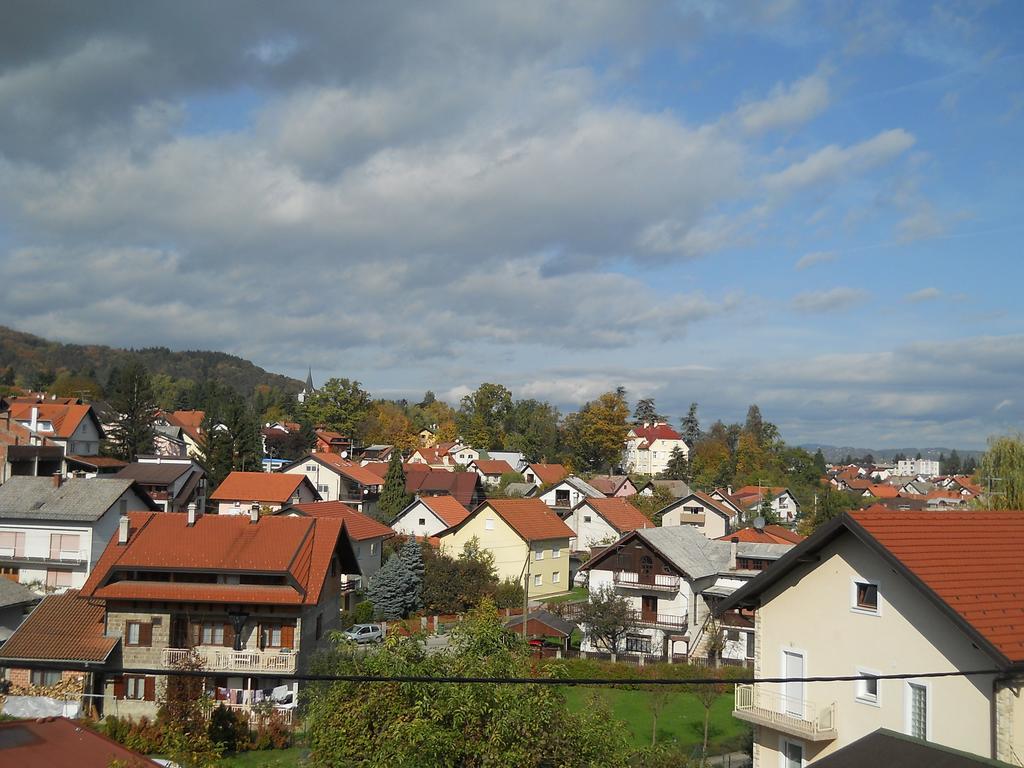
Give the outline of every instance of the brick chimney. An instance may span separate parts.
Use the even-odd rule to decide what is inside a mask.
[[[58,472],[53,473],[52,479],[52,483],[54,488],[60,488],[62,484],[63,478],[62,473],[58,471]]]

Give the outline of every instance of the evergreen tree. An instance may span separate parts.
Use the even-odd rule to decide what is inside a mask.
[[[778,526],[781,522],[773,506],[771,493],[767,489],[763,491],[762,498],[758,511],[758,515],[764,518],[766,524],[773,524]]]
[[[690,483],[690,470],[688,458],[681,448],[677,446],[672,450],[670,458],[662,475],[663,479],[680,480]]]
[[[962,474],[973,475],[977,470],[977,462],[975,458],[971,455],[964,463]]]
[[[402,465],[401,455],[397,450],[393,450],[382,491],[378,501],[377,507],[379,515],[384,521],[389,521],[395,518],[412,500],[412,496],[406,492],[406,480]]]
[[[414,538],[410,538],[398,551],[398,556],[409,574],[409,582],[406,592],[407,601],[406,607],[408,614],[422,607],[422,588],[424,576],[424,563],[420,543]]]
[[[962,469],[962,462],[957,450],[953,449],[949,457],[948,458],[944,467],[940,466],[940,471],[945,471],[946,474],[951,475],[960,474]]]
[[[659,414],[656,409],[654,398],[643,398],[638,401],[633,414],[634,421],[638,424],[651,423],[663,420],[664,417]]]
[[[118,415],[117,421],[110,431],[109,448],[114,455],[126,461],[135,461],[138,455],[151,450],[154,433],[154,423],[157,408],[149,374],[141,363],[131,362],[123,368],[115,368],[111,373],[106,390],[110,406]]]
[[[371,577],[367,589],[367,599],[373,604],[375,618],[385,620],[400,619],[408,615],[410,602],[409,591],[413,578],[398,552],[392,554],[378,572]]]
[[[698,404],[694,402],[690,404],[687,415],[682,418],[681,423],[681,435],[691,449],[701,438],[702,434],[697,414]]]
[[[819,447],[814,456],[814,466],[820,475],[824,475],[827,470],[826,460],[820,448]]]

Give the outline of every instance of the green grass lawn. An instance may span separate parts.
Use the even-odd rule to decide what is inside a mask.
[[[650,694],[643,690],[573,687],[564,691],[570,710],[579,711],[588,706],[591,694],[595,693],[608,703],[615,718],[625,723],[632,737],[632,743],[637,747],[651,745],[652,713],[649,705]],[[688,750],[703,741],[704,708],[696,697],[689,693],[676,692],[671,694],[658,719],[657,730],[657,743],[673,744]],[[709,724],[709,753],[714,753],[736,748],[742,740],[748,726],[732,717],[733,696],[731,692],[721,696],[712,705]]]
[[[291,768],[295,766],[303,766],[307,764],[305,759],[308,750],[302,747],[293,747],[285,750],[265,750],[245,752],[222,759],[220,764],[225,768]]]
[[[544,600],[545,604],[555,604],[569,602],[585,601],[588,596],[588,587],[574,587],[570,592]]]

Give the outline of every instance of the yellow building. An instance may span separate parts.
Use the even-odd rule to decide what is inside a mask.
[[[491,552],[499,579],[510,579],[526,583],[530,598],[549,596],[569,590],[569,540],[573,535],[572,530],[539,499],[494,499],[483,502],[462,522],[439,534],[442,552],[457,557],[466,543],[475,537],[481,549]]]

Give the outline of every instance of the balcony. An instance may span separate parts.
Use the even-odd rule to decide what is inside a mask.
[[[664,574],[653,574],[642,577],[637,572],[621,571],[613,571],[613,583],[617,586],[627,588],[634,588],[642,590],[650,590],[674,592],[679,591],[680,581],[680,576]]]
[[[678,615],[638,611],[633,611],[633,620],[639,626],[653,627],[663,629],[671,629],[677,631],[685,632],[688,625],[688,617],[684,615]]]
[[[89,550],[69,550],[51,551],[45,554],[26,554],[23,550],[4,547],[0,549],[0,563],[7,564],[38,564],[45,565],[50,564],[81,565],[87,563],[90,557]]]
[[[238,651],[228,648],[200,646],[192,649],[180,648],[165,648],[162,652],[162,666],[169,669],[176,668],[195,651],[204,666],[204,671],[245,673],[250,672],[278,672],[284,674],[294,673],[296,668],[296,655],[294,651],[285,649],[276,651],[244,650]]]
[[[830,741],[838,738],[835,702],[822,706],[803,700],[795,699],[767,689],[763,685],[739,684],[735,686],[734,718],[770,728],[779,732],[811,741]]]

